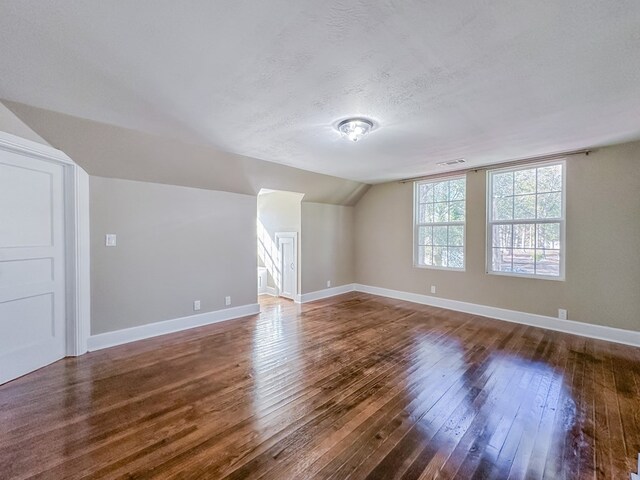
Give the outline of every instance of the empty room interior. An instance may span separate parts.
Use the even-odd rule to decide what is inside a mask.
[[[256,1],[188,0],[2,0],[0,8],[0,479],[589,479],[638,480],[640,455],[640,2],[628,0],[484,1],[398,0]]]

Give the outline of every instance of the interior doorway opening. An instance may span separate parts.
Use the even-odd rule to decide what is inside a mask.
[[[262,189],[259,193],[257,199],[257,240],[258,260],[257,271],[258,295],[269,295],[299,301],[301,285],[300,250],[301,220],[301,202],[304,194],[295,192],[266,189]]]

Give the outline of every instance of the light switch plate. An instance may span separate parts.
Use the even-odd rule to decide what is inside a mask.
[[[115,247],[117,244],[117,239],[116,234],[106,234],[105,237],[105,246],[110,247]]]

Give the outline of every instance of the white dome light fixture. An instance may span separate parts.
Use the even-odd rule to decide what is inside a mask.
[[[373,122],[365,118],[351,118],[341,121],[337,126],[338,131],[342,133],[345,137],[354,142],[358,141],[370,132],[373,127]]]

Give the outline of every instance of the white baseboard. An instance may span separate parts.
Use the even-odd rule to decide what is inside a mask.
[[[300,295],[299,298],[298,303],[305,303],[330,297],[350,292],[355,290],[355,284],[347,284],[339,286],[325,289],[304,294]]]
[[[422,304],[478,315],[495,319],[529,325],[562,332],[639,347],[640,347],[640,332],[604,326],[569,320],[562,320],[557,318],[488,306],[441,298],[420,294],[406,292],[371,286],[355,284],[353,289],[356,291]]]
[[[188,316],[134,327],[90,336],[88,339],[88,350],[93,351],[140,340],[176,332],[192,328],[242,317],[260,313],[260,306],[256,303]]]

